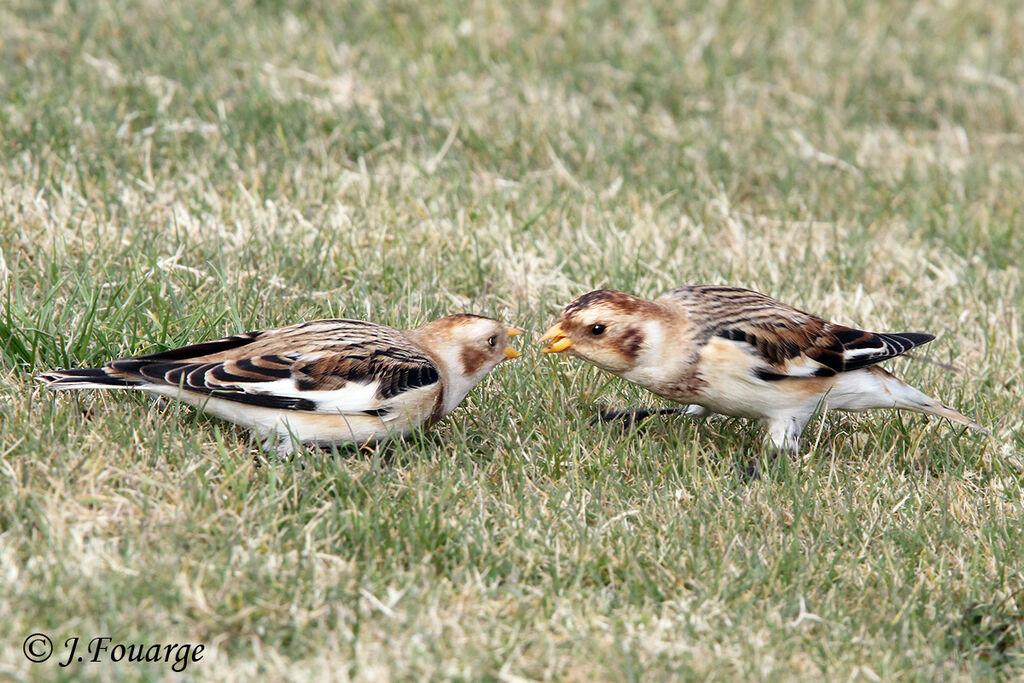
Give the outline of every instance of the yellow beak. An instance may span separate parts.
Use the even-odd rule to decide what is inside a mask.
[[[521,356],[522,354],[509,346],[504,349],[504,354],[507,359],[515,359]],[[517,328],[509,326],[507,329],[507,336],[512,337],[523,334],[523,331]]]
[[[558,353],[564,351],[572,345],[572,342],[561,328],[556,324],[546,331],[538,341],[547,345],[542,349],[542,353]]]

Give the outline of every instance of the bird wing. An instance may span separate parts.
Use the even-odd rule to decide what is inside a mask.
[[[106,365],[106,370],[115,375],[152,385],[169,386],[251,405],[277,409],[351,414],[363,413],[384,418],[398,409],[403,394],[414,389],[431,388],[440,393],[440,372],[435,362],[397,330],[376,324],[349,320],[322,320],[288,327],[242,334],[162,352],[113,361]]]
[[[691,319],[704,330],[704,343],[718,337],[734,344],[759,359],[753,371],[760,379],[771,380],[799,377],[825,377],[869,366],[901,354],[934,339],[933,335],[922,333],[873,333],[833,323],[786,305],[757,292],[739,288],[715,286],[693,286],[675,289],[661,297],[683,303]]]

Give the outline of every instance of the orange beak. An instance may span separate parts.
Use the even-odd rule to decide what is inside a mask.
[[[556,324],[546,331],[542,337],[537,341],[541,343],[545,343],[545,348],[542,349],[542,353],[559,353],[565,350],[571,346],[572,342],[564,331]]]
[[[504,350],[504,354],[507,359],[515,359],[521,356],[522,354],[508,345]],[[507,336],[512,337],[523,334],[523,331],[517,328],[511,327],[507,327]]]

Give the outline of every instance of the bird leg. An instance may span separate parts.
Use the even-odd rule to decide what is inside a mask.
[[[600,422],[611,422],[622,418],[627,427],[637,424],[654,415],[662,415],[681,414],[696,417],[702,417],[707,415],[708,411],[700,405],[687,405],[685,406],[656,409],[601,409],[598,414],[590,420],[589,424],[593,426]]]
[[[260,446],[262,450],[270,454],[275,454],[280,462],[287,461],[297,451],[297,444],[290,430],[284,429],[275,429],[264,434],[254,430],[257,439],[260,439]]]
[[[796,453],[799,448],[799,439],[811,415],[810,412],[806,417],[801,415],[789,415],[772,418],[766,421],[768,430],[767,434],[771,449],[780,452]]]

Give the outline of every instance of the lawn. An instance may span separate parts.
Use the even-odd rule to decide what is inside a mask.
[[[61,662],[69,638],[110,637],[113,644],[204,644],[186,675],[202,679],[666,680],[958,680],[1024,677],[1024,272],[1024,6],[1014,0],[964,1],[458,2],[10,0],[0,10],[0,679],[161,679],[173,662]],[[992,428],[993,437],[973,435],[942,420],[885,411],[812,420],[799,455],[770,462],[760,450],[762,427],[742,420],[655,417],[633,429],[587,423],[601,406],[664,405],[642,391],[570,358],[542,356],[533,341],[575,295],[604,286],[652,297],[675,285],[705,282],[747,286],[836,321],[882,331],[926,330],[939,337],[912,358],[888,363],[900,376]],[[522,326],[524,358],[503,364],[436,428],[367,453],[304,453],[290,462],[264,458],[245,431],[176,404],[125,393],[53,394],[33,381],[34,374],[300,320],[344,316],[406,327],[465,310]],[[33,665],[21,650],[32,633],[49,635],[54,657]],[[750,459],[764,459],[762,477],[740,476]]]

